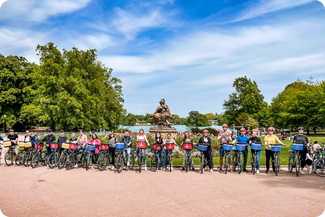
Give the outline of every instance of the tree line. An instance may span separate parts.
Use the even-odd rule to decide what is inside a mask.
[[[17,56],[4,56],[0,54],[0,121],[6,124],[6,128],[13,128],[17,130],[21,130],[28,129],[34,126],[49,126],[54,130],[58,129],[67,130],[74,130],[81,128],[88,130],[101,128],[106,129],[116,128],[119,124],[124,111],[123,106],[122,88],[120,80],[112,76],[112,69],[105,67],[102,63],[97,60],[97,51],[93,49],[83,51],[76,48],[60,51],[53,43],[49,43],[43,46],[39,45],[36,50],[40,60],[38,64],[28,62],[26,58]]]

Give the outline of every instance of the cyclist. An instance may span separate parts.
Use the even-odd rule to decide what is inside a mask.
[[[143,142],[147,143],[148,146],[150,146],[150,145],[145,134],[144,135],[144,131],[145,130],[141,129],[140,128],[139,133],[136,138],[137,138],[137,143],[139,142]],[[144,149],[143,152],[144,166],[144,170],[147,170],[146,161],[146,149]],[[138,155],[140,150],[138,149],[136,149],[136,154]]]
[[[111,157],[111,162],[110,162],[112,165],[111,170],[114,170],[115,166],[115,149],[116,143],[117,141],[115,137],[114,132],[109,132],[104,138],[104,139],[108,139],[109,149],[109,154]]]
[[[184,138],[182,143],[181,146],[184,144],[192,144],[192,145],[194,144],[192,138],[191,140],[190,135],[188,131],[187,130],[184,134]],[[182,170],[185,170],[185,156],[183,160],[183,165]],[[184,150],[184,157],[186,153],[186,150]],[[189,168],[192,169],[194,172],[194,167],[191,167],[193,168]]]
[[[132,147],[131,148],[132,141],[132,137],[130,135],[129,131],[126,131],[122,137],[121,136],[120,142],[125,144],[125,148],[123,153],[125,158],[125,154],[127,154],[127,166],[129,166],[130,160],[131,149]]]
[[[13,131],[15,130],[11,129],[10,128],[9,133],[7,137],[9,141],[10,139],[12,146],[13,146],[17,145],[18,141],[18,135]]]
[[[240,135],[236,137],[234,141],[233,142],[234,145],[238,144],[236,143],[238,142],[240,144],[246,144],[246,146],[249,144],[249,138],[244,134],[246,134],[246,130],[245,128],[241,128],[240,131]],[[244,157],[243,168],[243,172],[248,172],[246,168],[248,152],[248,148],[246,147],[246,148],[243,152]]]
[[[64,131],[60,131],[60,136],[58,138],[58,144],[60,155],[61,153],[64,149],[62,147],[62,143],[66,143],[68,139],[67,138],[64,133]]]
[[[306,161],[307,147],[309,145],[308,138],[307,136],[302,133],[304,133],[304,129],[303,127],[299,127],[298,130],[299,130],[299,134],[296,134],[293,138],[292,142],[295,144],[303,144],[303,149],[300,153],[301,165],[301,169],[300,173],[303,174],[304,174],[303,170],[306,165]]]
[[[272,166],[273,172],[275,172],[275,168],[273,160],[274,160],[273,154],[271,150],[271,145],[274,145],[278,143],[282,145],[284,145],[274,133],[275,129],[273,127],[269,127],[268,130],[268,135],[266,135],[264,141],[265,139],[265,146],[266,164],[266,173],[270,172],[269,171],[270,163],[270,159],[272,159]]]
[[[169,143],[177,145],[176,141],[173,139],[171,133],[169,133],[168,132],[167,137],[164,141],[165,146],[168,142]],[[164,170],[166,170],[166,164],[168,155],[168,151],[166,150],[166,146],[165,149],[165,161]],[[171,169],[173,170],[173,166]]]
[[[78,138],[76,138],[76,134],[74,133],[72,133],[71,136],[70,140],[68,141],[73,144],[77,144],[78,142]]]
[[[208,165],[211,173],[213,173],[213,167],[212,154],[212,150],[211,143],[212,145],[211,139],[209,135],[209,132],[206,128],[203,132],[203,136],[199,139],[199,144],[207,144],[208,146],[208,147],[207,151],[203,152],[205,156],[205,157],[207,160]]]
[[[165,168],[165,158],[164,160],[165,153],[164,146],[163,148],[164,141],[162,137],[160,132],[156,132],[155,135],[155,144],[161,146],[161,150],[159,151],[157,151],[158,156],[159,160],[160,161],[158,166],[159,170],[163,170],[161,169]]]
[[[93,165],[96,161],[97,163],[97,156],[96,154],[99,153],[99,147],[101,143],[101,142],[98,137],[96,133],[94,131],[91,136],[90,140],[87,141],[87,143],[91,145],[95,145],[96,146],[95,150],[95,156],[94,154],[95,159],[92,160],[94,160]],[[85,148],[84,153],[85,158],[87,161],[86,156],[87,148],[86,150]],[[92,170],[93,168],[95,166],[92,166]]]
[[[80,145],[78,148],[78,150],[82,148],[83,149],[87,148],[86,147],[87,141],[88,141],[87,137],[84,133],[83,129],[79,129],[79,133],[78,142]]]
[[[52,129],[48,130],[48,135],[44,137],[41,141],[46,143],[47,147],[47,155],[49,156],[51,153],[51,149],[49,145],[51,143],[55,141],[56,139],[56,138],[53,134],[52,130],[50,130]]]
[[[227,123],[222,125],[222,130],[218,135],[217,139],[220,143],[219,155],[220,159],[219,161],[220,167],[220,171],[222,171],[223,157],[224,152],[223,145],[224,144],[229,144],[232,140],[231,134],[228,131],[227,133],[228,127]],[[231,159],[230,161],[230,169],[231,167]]]
[[[258,136],[257,138],[257,132],[255,131],[252,132],[252,136],[249,140],[249,144],[261,144],[261,140]],[[259,173],[260,165],[260,163],[261,151],[257,151],[256,153],[257,153],[256,171],[257,175]],[[251,150],[252,155],[256,150]]]

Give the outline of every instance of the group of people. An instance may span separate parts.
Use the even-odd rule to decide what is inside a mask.
[[[95,154],[99,153],[99,147],[102,143],[95,132],[92,133],[89,140],[81,128],[78,137],[73,133],[69,139],[65,136],[64,132],[60,131],[60,135],[56,140],[56,137],[50,129],[47,134],[42,140],[36,135],[27,131],[24,137],[24,142],[31,142],[33,145],[37,141],[41,141],[47,144],[47,153],[49,156],[52,150],[48,145],[55,142],[58,143],[58,147],[61,153],[63,143],[74,143],[79,145],[77,150],[83,149],[85,158],[87,150],[86,148],[87,144],[96,145]],[[252,144],[260,144],[262,143],[256,132],[252,132],[251,137],[247,137],[245,128],[240,128],[240,134],[234,140],[228,130],[228,125],[223,123],[222,129],[217,138],[220,144],[219,153],[220,160],[219,163],[221,172],[222,170],[224,153],[224,145],[229,144],[244,144],[248,147],[243,151],[244,160],[243,165],[243,171],[247,172],[246,166],[247,164],[248,148]],[[303,174],[304,167],[310,168],[314,158],[313,153],[313,148],[307,148],[311,145],[304,133],[304,129],[300,126],[298,134],[294,136],[292,142],[296,144],[303,144],[304,148],[301,152],[301,173]],[[124,143],[124,153],[127,158],[127,167],[130,162],[130,156],[132,145],[132,137],[127,130],[122,137],[118,141],[113,132],[109,132],[103,139],[108,141],[110,155],[115,157],[115,149],[116,143]],[[183,140],[181,145],[186,144],[190,144],[194,145],[203,144],[207,146],[207,151],[203,152],[207,160],[207,165],[211,173],[213,170],[212,141],[208,130],[204,130],[203,135],[196,144],[192,140],[189,132],[185,132]],[[165,147],[167,143],[177,145],[176,141],[172,138],[172,134],[168,133],[165,140],[160,132],[155,132],[154,144],[162,147],[156,152],[160,160],[159,163],[159,169],[164,170],[166,169],[166,160],[167,152]],[[273,160],[273,155],[270,146],[275,144],[286,145],[274,134],[275,130],[273,127],[268,127],[268,134],[264,137],[264,141],[266,161],[266,173],[268,173],[270,168],[270,160],[272,160],[272,169],[275,171]],[[140,130],[136,137],[136,144],[140,143],[144,143],[148,146],[151,146],[143,129]],[[7,138],[14,145],[18,145],[18,136],[13,129],[10,129]],[[251,148],[251,153],[256,152],[257,156],[257,161],[256,170],[258,174],[260,171],[260,163],[261,151],[256,151]],[[147,170],[146,153],[146,148],[142,152],[144,161],[143,164],[145,170]],[[111,169],[114,169],[115,165],[115,158],[111,156]],[[317,144],[321,148],[316,142],[313,146],[317,148]],[[136,150],[137,156],[139,152],[138,147]],[[0,141],[4,140],[0,135]]]

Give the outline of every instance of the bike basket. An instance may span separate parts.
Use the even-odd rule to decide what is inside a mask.
[[[252,150],[261,150],[261,145],[259,144],[252,144],[251,147]]]
[[[292,144],[292,149],[295,150],[299,150],[299,151],[303,150],[304,146],[303,148],[303,144]]]
[[[91,145],[87,145],[86,150],[89,151],[95,151],[96,147],[97,146]]]
[[[208,150],[208,146],[200,145],[198,145],[198,150],[201,151],[207,151]]]
[[[5,142],[3,143],[4,147],[10,147],[12,145],[10,141],[9,142]]]
[[[65,149],[69,149],[70,147],[71,146],[67,143],[62,143],[62,148]]]
[[[233,149],[233,145],[223,145],[223,149],[225,150],[232,151]]]
[[[246,145],[236,145],[236,150],[240,150],[241,151],[246,150]]]
[[[53,149],[57,149],[58,147],[58,143],[50,143],[50,148]]]
[[[162,146],[160,145],[154,145],[154,150],[159,151],[163,150],[162,149]]]
[[[173,150],[175,145],[176,144],[171,143],[167,143],[166,145],[166,149],[169,150]]]
[[[43,148],[43,145],[41,144],[34,144],[34,148],[40,150],[44,149]]]
[[[18,145],[20,147],[25,147],[25,143],[23,142],[19,142]]]
[[[280,146],[271,146],[271,151],[276,152],[277,152],[281,151],[282,147]]]
[[[78,147],[78,145],[76,144],[69,144],[69,149],[74,150],[76,150]]]
[[[193,147],[193,145],[191,144],[183,144],[182,147],[184,150],[191,150]]]
[[[116,144],[115,148],[118,149],[124,149],[125,148],[125,144],[123,143],[116,143]]]
[[[107,144],[101,144],[99,147],[100,150],[107,151],[109,149],[109,145]]]
[[[25,144],[25,148],[27,148],[32,147],[32,143],[30,142],[25,142],[27,143],[23,143]]]
[[[145,149],[147,145],[145,142],[138,142],[136,146],[136,148],[143,149]]]

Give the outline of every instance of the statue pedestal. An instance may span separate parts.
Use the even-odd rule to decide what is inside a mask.
[[[171,134],[176,133],[177,133],[177,132],[176,128],[166,127],[151,127],[149,130],[150,133],[154,133],[159,132],[162,134],[173,133]]]

